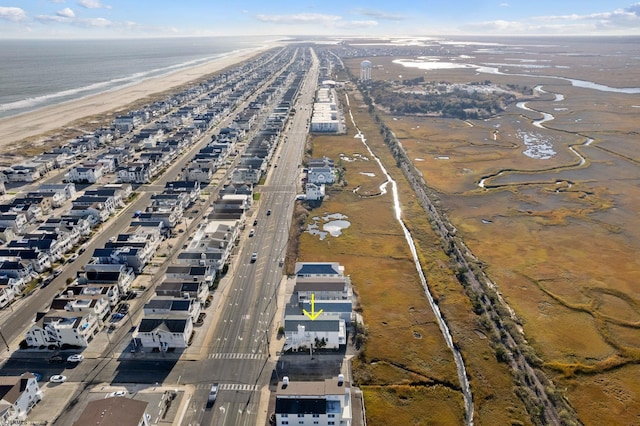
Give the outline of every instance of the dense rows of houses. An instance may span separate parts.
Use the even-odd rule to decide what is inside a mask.
[[[26,346],[55,348],[86,347],[100,330],[107,326],[114,308],[122,298],[131,294],[133,281],[150,263],[163,240],[175,234],[175,228],[182,222],[185,211],[201,199],[201,186],[209,183],[214,172],[227,161],[229,155],[238,153],[238,144],[250,129],[255,134],[239,157],[239,162],[232,174],[233,178],[223,187],[205,219],[154,288],[155,295],[144,307],[144,314],[134,333],[135,344],[150,350],[165,351],[187,347],[209,298],[210,286],[227,262],[246,220],[246,212],[251,206],[255,177],[238,174],[238,170],[246,168],[258,171],[258,178],[267,168],[301,80],[301,75],[278,77],[237,119],[230,128],[222,128],[182,171],[181,180],[166,183],[164,190],[153,195],[146,209],[135,213],[128,229],[94,250],[90,261],[77,275],[76,279],[52,300],[47,310],[38,314],[25,337]],[[23,234],[20,243],[8,243],[11,249],[34,247],[49,257],[31,260],[32,265],[23,271],[8,259],[0,269],[11,270],[13,281],[7,280],[6,286],[17,290],[19,282],[27,282],[37,271],[49,268],[80,242],[96,226],[106,221],[132,194],[131,183],[122,177],[121,171],[141,168],[150,172],[140,183],[146,182],[154,176],[154,169],[167,167],[190,143],[169,143],[170,123],[185,123],[187,118],[172,120],[173,115],[129,139],[132,145],[120,150],[109,150],[111,162],[90,162],[95,171],[100,166],[104,173],[117,176],[118,184],[95,185],[80,193],[76,193],[73,181],[93,181],[87,175],[77,178],[72,171],[66,175],[66,184],[43,187],[43,193],[56,194],[56,204],[71,203],[70,211],[61,219],[48,219],[38,233]],[[57,228],[71,229],[66,239],[57,238],[54,244],[35,243],[23,238],[50,234]],[[149,115],[132,113],[117,121],[120,131],[142,125]],[[261,110],[255,106],[277,105],[279,110],[264,118],[265,123],[260,130],[254,130]],[[0,222],[16,232],[22,232],[26,224],[14,215]],[[190,117],[208,111],[209,103],[202,103],[196,108],[179,108],[179,113]],[[181,132],[183,140],[195,142],[197,132]],[[216,121],[215,115],[206,122],[210,125]],[[82,223],[83,227],[71,228],[76,222]]]

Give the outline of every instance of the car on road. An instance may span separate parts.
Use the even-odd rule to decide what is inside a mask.
[[[267,209],[266,215],[269,216],[270,216],[272,211],[269,209],[268,211]]]
[[[252,263],[256,262],[257,258],[257,252],[253,252],[251,256],[251,261]]]
[[[116,391],[109,393],[105,396],[105,398],[116,397],[123,397],[127,395],[127,391],[119,390],[121,391]]]
[[[257,226],[258,225],[258,221],[256,218],[253,223],[253,226]]]
[[[61,363],[65,362],[63,357],[58,355],[54,355],[49,358],[48,361],[50,364]]]
[[[54,375],[50,377],[49,382],[54,383],[64,383],[67,379],[67,377],[63,375]]]
[[[78,363],[84,360],[84,356],[81,354],[74,354],[67,357],[67,362]]]
[[[208,406],[212,406],[215,402],[217,398],[218,388],[219,390],[219,385],[218,383],[214,383],[211,387],[207,403]]]
[[[249,233],[249,237],[253,237],[255,234],[255,230],[253,229],[251,229]]]

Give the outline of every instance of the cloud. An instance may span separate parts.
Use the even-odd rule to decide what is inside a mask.
[[[59,17],[74,18],[75,16],[75,14],[72,9],[68,8],[66,8],[57,12],[56,15],[61,16]]]
[[[23,9],[16,7],[6,7],[0,6],[0,19],[9,20],[7,21],[17,22],[22,21],[27,19],[27,14]]]
[[[508,7],[506,8],[510,7],[510,4],[505,2],[502,3],[501,2],[499,6],[502,7]]]
[[[401,15],[397,14],[393,14],[382,11],[373,10],[365,9],[355,9],[353,13],[366,16],[380,20],[384,20],[397,21],[406,20],[408,17]]]
[[[85,8],[92,9],[99,9],[104,8],[109,9],[112,7],[107,5],[103,5],[100,1],[101,0],[78,0],[78,4],[83,7]]]
[[[291,25],[314,23],[334,23],[343,19],[341,16],[315,13],[301,13],[299,14],[277,15],[266,15],[262,14],[256,15],[256,19],[263,22]]]
[[[640,33],[640,3],[635,3],[623,9],[618,9],[608,12],[602,12],[580,15],[581,14],[537,16],[526,19],[510,21],[499,20],[480,22],[463,25],[462,29],[469,32],[487,34],[550,34],[573,35],[610,34],[620,34],[632,32],[638,34]]]

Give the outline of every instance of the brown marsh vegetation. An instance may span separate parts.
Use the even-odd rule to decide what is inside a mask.
[[[320,207],[311,211],[308,218],[335,213],[345,214],[352,225],[338,237],[321,240],[307,233],[300,235],[298,260],[333,260],[342,263],[352,278],[367,332],[367,340],[363,352],[353,363],[355,380],[363,388],[367,407],[367,417],[370,424],[388,424],[390,412],[397,413],[403,424],[460,424],[464,422],[464,408],[451,352],[446,346],[425,295],[400,227],[395,220],[391,195],[378,195],[384,177],[360,140],[354,137],[355,129],[350,124],[346,136],[316,136],[312,138],[313,157],[325,156],[335,159],[337,167],[345,167],[345,183],[333,186]],[[380,136],[377,124],[373,121],[357,91],[349,92],[352,113],[358,126],[367,138],[367,142],[381,159],[400,187],[403,215],[414,236],[432,293],[450,322],[455,342],[463,351],[475,398],[476,420],[480,423],[529,423],[527,414],[522,403],[515,394],[510,374],[505,365],[498,362],[490,342],[482,332],[469,300],[457,280],[439,239],[433,231],[426,216]]]
[[[637,124],[640,120],[640,95],[573,87],[569,82],[534,76],[539,75],[562,75],[615,87],[640,87],[640,67],[632,53],[633,45],[613,45],[610,40],[602,44],[576,44],[563,48],[573,54],[561,54],[559,47],[538,53],[536,59],[553,61],[553,69],[500,69],[529,76],[490,75],[493,83],[541,86],[544,91],[526,105],[535,111],[527,111],[513,104],[498,116],[481,121],[386,115],[384,121],[397,136],[431,188],[437,191],[443,209],[466,244],[477,257],[523,325],[524,336],[542,362],[544,371],[577,412],[578,419],[585,424],[637,424],[640,405],[640,339],[638,334],[640,327],[640,217],[639,158]],[[356,72],[360,59],[370,59],[374,65],[373,78],[411,78],[427,74],[429,79],[465,82],[479,79],[475,70],[416,70],[393,64],[390,57],[368,57],[346,62]],[[524,156],[526,135],[550,143],[555,154],[546,159]],[[504,62],[504,55],[475,53],[472,62]],[[542,118],[541,112],[553,114],[554,119],[537,128],[531,122]],[[463,347],[466,362],[472,365],[479,355]],[[441,308],[454,328],[457,320],[441,302]]]

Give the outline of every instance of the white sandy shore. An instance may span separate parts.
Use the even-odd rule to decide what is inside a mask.
[[[245,50],[195,67],[183,70],[164,76],[148,79],[134,85],[113,91],[99,94],[53,106],[44,108],[17,116],[0,119],[0,148],[8,146],[25,138],[39,135],[64,126],[78,119],[122,108],[138,99],[182,85],[205,75],[213,73],[248,59],[276,45],[271,44],[258,48]]]

